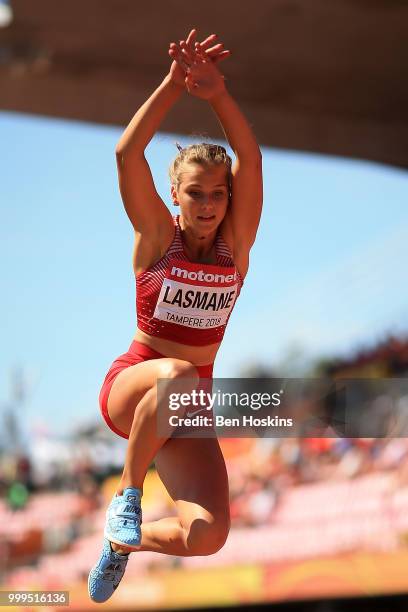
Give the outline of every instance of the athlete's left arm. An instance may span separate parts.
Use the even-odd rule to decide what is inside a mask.
[[[194,96],[208,101],[219,120],[229,143],[235,154],[236,158],[232,168],[232,200],[226,215],[224,226],[233,243],[234,259],[236,252],[245,260],[255,239],[261,213],[262,203],[262,162],[260,149],[253,133],[246,119],[235,101],[227,90],[224,79],[214,62],[208,59],[209,51],[222,50],[222,42],[208,50],[208,46],[214,41],[215,33],[202,43],[196,42],[194,50],[184,43],[181,50],[174,54],[178,62],[182,56],[186,65],[186,75],[185,82],[187,90]],[[224,50],[221,55],[230,53]]]
[[[235,100],[226,89],[208,101],[218,118],[236,158],[232,168],[232,198],[228,214],[235,248],[249,250],[254,243],[261,215],[263,195],[262,172],[262,161],[261,152],[254,135],[246,119]]]

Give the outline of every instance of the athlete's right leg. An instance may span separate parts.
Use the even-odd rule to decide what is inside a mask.
[[[157,452],[164,444],[168,438],[164,437],[159,438],[157,432],[157,392],[156,383],[159,378],[168,380],[169,385],[177,385],[178,381],[183,381],[183,390],[188,391],[198,382],[198,375],[197,370],[190,362],[169,358],[160,358],[142,362],[129,367],[121,371],[115,379],[111,388],[107,403],[108,414],[115,427],[128,436],[128,443],[122,476],[117,490],[118,494],[128,487],[134,487],[142,490],[145,477],[148,469]],[[187,386],[186,378],[191,387]]]
[[[123,576],[126,566],[128,553],[135,549],[150,550],[172,555],[212,554],[223,544],[228,530],[228,489],[224,460],[211,463],[214,473],[211,487],[203,486],[203,470],[199,467],[206,464],[205,475],[208,467],[206,459],[222,456],[218,446],[218,455],[214,451],[216,440],[209,440],[211,449],[189,444],[190,452],[181,441],[158,437],[157,426],[157,411],[167,407],[158,405],[156,386],[158,378],[166,378],[171,392],[177,386],[179,391],[190,391],[197,386],[199,376],[197,368],[188,362],[169,358],[153,358],[127,367],[117,374],[106,398],[106,393],[102,393],[101,409],[107,422],[118,433],[129,437],[123,473],[117,491],[120,497],[114,497],[108,509],[103,549],[100,558],[89,574],[88,585],[90,597],[97,602],[106,601],[113,593]],[[157,467],[163,482],[176,503],[178,515],[140,525],[140,493],[147,470],[152,460],[165,445],[168,449]],[[177,474],[180,460],[185,473]],[[196,450],[201,456],[197,465]],[[223,507],[221,513],[217,510],[220,503]],[[180,485],[174,489],[174,481]],[[188,476],[189,467],[193,472]]]
[[[170,385],[175,385],[183,380],[183,391],[187,391],[198,383],[198,371],[190,362],[169,358],[159,358],[146,361],[128,367],[120,372],[116,377],[112,385],[107,402],[107,408],[109,417],[115,427],[128,437],[128,441],[123,472],[117,490],[117,494],[121,494],[127,487],[134,487],[142,490],[145,477],[149,466],[159,450],[166,442],[168,438],[164,437],[159,438],[157,432],[157,393],[156,384],[158,379],[168,379]],[[164,529],[175,537],[184,537],[178,517],[171,517],[161,522],[160,528]],[[132,548],[112,542],[112,549],[121,554],[131,551]],[[144,525],[142,525],[142,542],[143,538]],[[188,379],[188,387],[183,379]]]
[[[110,376],[111,368],[102,387],[100,397],[103,416],[113,430],[129,438],[123,474],[117,491],[119,495],[113,498],[107,512],[103,548],[99,559],[89,573],[88,590],[91,598],[97,602],[104,602],[112,595],[123,577],[128,559],[127,553],[136,547],[140,547],[143,540],[143,528],[140,524],[140,497],[146,473],[152,459],[168,438],[158,438],[156,417],[157,413],[156,388],[157,378],[169,378],[168,384],[178,384],[181,378],[190,378],[192,389],[198,380],[198,372],[192,364],[179,360],[164,358],[154,358],[131,365],[125,363],[133,355],[125,354],[112,363],[113,368],[124,365],[124,369],[117,373],[112,384]],[[172,523],[169,528],[172,533]]]

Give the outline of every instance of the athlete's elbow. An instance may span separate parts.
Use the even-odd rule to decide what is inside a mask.
[[[117,159],[118,160],[124,161],[122,160],[129,158],[129,148],[130,147],[125,144],[118,143],[115,149],[116,160]]]
[[[128,142],[125,141],[128,139],[125,139],[123,134],[119,140],[116,145],[115,150],[116,157],[121,156],[126,152],[124,151],[128,148],[127,146]]]
[[[126,165],[132,164],[136,161],[144,159],[144,151],[136,151],[134,148],[131,152],[126,146],[117,145],[115,149],[115,154],[118,167],[122,168]]]
[[[123,152],[119,149],[116,148],[115,151],[115,155],[118,168],[121,168],[123,164]]]

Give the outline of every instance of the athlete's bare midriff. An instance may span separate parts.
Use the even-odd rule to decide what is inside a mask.
[[[218,343],[205,346],[198,346],[186,345],[165,339],[152,336],[137,328],[134,338],[135,341],[140,342],[167,357],[189,361],[195,365],[206,365],[214,362],[221,343]]]

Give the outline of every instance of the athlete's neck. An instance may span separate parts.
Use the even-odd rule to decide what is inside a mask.
[[[184,248],[189,258],[193,260],[202,261],[213,258],[214,252],[214,248],[217,232],[213,231],[207,235],[201,235],[195,232],[194,229],[185,225],[183,220],[180,217],[179,222]]]

